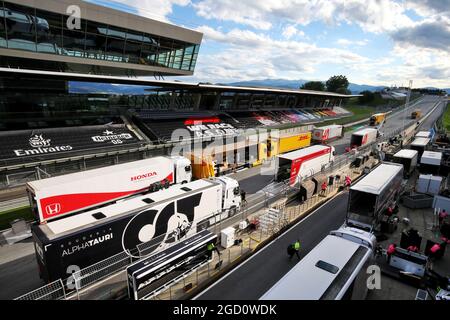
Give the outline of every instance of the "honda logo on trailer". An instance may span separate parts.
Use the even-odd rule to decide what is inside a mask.
[[[46,210],[47,215],[55,215],[61,212],[61,205],[58,203],[54,204],[51,204],[46,206],[45,210]]]
[[[159,175],[155,172],[150,172],[145,174],[144,174],[132,177],[131,176],[131,181],[137,181],[145,179]]]

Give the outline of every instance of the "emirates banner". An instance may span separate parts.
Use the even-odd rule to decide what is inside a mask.
[[[33,130],[16,132],[6,132],[0,133],[0,160],[15,160],[13,159],[52,157],[56,155],[63,155],[72,152],[78,152],[88,150],[132,144],[139,142],[138,138],[130,131],[126,127],[110,128],[71,128],[58,130],[52,129]]]

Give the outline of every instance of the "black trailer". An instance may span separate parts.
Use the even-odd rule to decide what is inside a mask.
[[[120,253],[127,252],[133,258],[139,258],[137,247],[145,243],[146,254],[162,250],[179,240],[190,236],[205,228],[205,222],[220,213],[220,204],[216,199],[221,189],[220,183],[207,180],[199,180],[188,184],[174,186],[169,189],[146,195],[137,197],[105,207],[58,220],[39,225],[32,225],[32,231],[41,278],[48,282],[69,278],[73,270],[85,268]]]
[[[134,300],[144,299],[158,289],[166,286],[171,282],[183,276],[209,261],[208,244],[216,244],[218,236],[205,229],[199,233],[160,252],[136,262],[127,268],[128,290],[130,298]]]

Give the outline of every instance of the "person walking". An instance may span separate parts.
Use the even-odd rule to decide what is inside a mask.
[[[395,253],[396,249],[396,245],[394,244],[390,244],[388,247],[387,252],[386,250],[387,256],[387,261],[389,265],[391,258],[391,256]]]
[[[345,178],[345,186],[346,188],[350,188],[352,181],[349,175],[348,174]]]
[[[321,194],[322,196],[326,196],[327,187],[328,187],[326,180],[325,183],[324,181],[321,187]]]
[[[448,215],[448,214],[445,209],[443,210],[439,213],[439,226],[441,227],[443,222]]]
[[[288,250],[289,259],[293,259],[292,258],[294,254],[297,255],[297,256],[299,260],[301,259],[299,254],[300,246],[300,242],[298,239],[296,242],[290,245],[289,246],[287,252]]]
[[[207,245],[207,247],[208,259],[210,260],[212,259],[213,251],[216,251],[220,258],[220,253],[218,249],[213,242],[212,242]]]

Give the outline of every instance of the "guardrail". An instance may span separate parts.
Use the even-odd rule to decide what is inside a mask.
[[[75,293],[79,298],[81,293],[92,285],[111,277],[125,269],[133,260],[128,252],[123,252],[76,272],[72,276],[72,278],[66,279],[66,286],[62,279],[42,287],[16,299],[24,300],[63,299],[68,299],[67,291],[72,297]],[[355,160],[360,154],[364,154],[372,150],[379,143],[386,141],[410,128],[417,129],[420,125],[418,126],[416,121],[412,121],[407,125],[392,131],[379,138],[373,143],[360,148],[356,151],[336,157],[334,163],[308,178],[308,180],[320,175],[326,175],[343,169]],[[280,193],[286,197],[297,190],[292,189],[287,182],[281,182],[274,185],[273,193],[267,191],[256,199],[260,199],[250,208],[243,207],[241,212],[227,219],[234,219],[238,218],[244,220],[262,208],[268,207],[273,203],[280,199]],[[270,227],[265,231],[261,230],[259,240],[254,240],[253,246],[258,245],[287,226],[283,221],[294,221],[299,218],[301,214],[316,206],[321,200],[317,197],[311,198],[296,209],[294,215],[291,211],[286,217],[284,212],[282,217],[279,221],[278,226],[275,222],[275,227]],[[229,250],[224,252],[229,256],[229,263],[241,257],[246,253],[252,251],[252,239],[251,237],[248,246],[241,244],[240,251],[237,255]],[[140,257],[145,257],[147,252],[153,252],[144,244],[138,252]],[[428,115],[420,121],[421,124],[434,112],[441,102],[438,102]],[[215,267],[211,272],[211,264],[208,264],[208,279],[212,277],[215,273]],[[199,274],[202,270],[196,271],[197,285],[199,284]],[[217,232],[216,224],[212,227]],[[170,292],[171,299],[174,295]],[[68,288],[72,282],[74,285]],[[165,290],[173,290],[170,287]],[[337,191],[333,188],[332,192]]]

